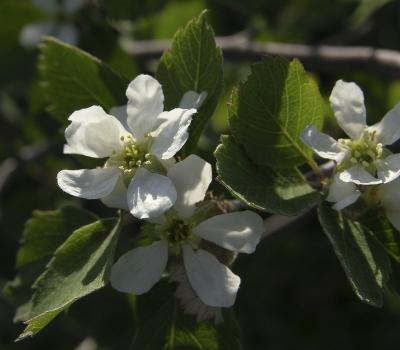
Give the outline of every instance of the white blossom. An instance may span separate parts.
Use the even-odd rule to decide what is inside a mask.
[[[383,208],[388,219],[395,228],[400,232],[400,178],[399,178],[389,183],[384,184],[377,187],[377,197],[381,204]]]
[[[394,181],[400,174],[400,154],[392,154],[385,146],[393,143],[400,138],[400,104],[398,104],[383,117],[381,121],[372,126],[367,126],[363,92],[355,83],[350,83],[339,80],[335,85],[329,98],[337,121],[340,126],[350,138],[335,140],[331,137],[318,131],[315,126],[311,125],[304,130],[301,136],[302,141],[311,148],[322,158],[330,159],[338,162],[336,171],[341,181],[347,183],[353,183],[357,185],[374,185]]]
[[[66,144],[64,148],[64,154],[78,154],[95,158],[108,158],[104,166],[95,169],[63,170],[58,173],[57,180],[61,189],[74,196],[89,199],[101,199],[103,203],[111,207],[128,210],[137,218],[147,218],[161,215],[166,210],[175,202],[177,194],[172,181],[165,175],[166,169],[175,162],[173,157],[185,143],[188,137],[188,128],[196,109],[176,108],[170,111],[163,111],[164,94],[158,81],[147,75],[139,75],[129,85],[126,92],[128,103],[126,107],[120,107],[110,110],[113,115],[108,114],[98,105],[76,111],[68,119],[72,122],[65,131]]]
[[[225,249],[238,253],[253,253],[264,230],[263,221],[260,216],[249,210],[239,212],[217,215],[199,222],[196,208],[196,204],[204,199],[208,187],[212,179],[211,165],[195,155],[191,155],[168,170],[168,174],[177,189],[177,199],[173,207],[162,216],[155,220],[158,234],[153,243],[147,246],[142,246],[129,251],[120,257],[111,270],[111,283],[114,288],[122,292],[141,294],[146,292],[159,280],[166,269],[169,255],[181,257],[190,285],[204,304],[214,307],[228,307],[233,306],[241,279],[213,255],[201,247],[202,239],[211,242]]]

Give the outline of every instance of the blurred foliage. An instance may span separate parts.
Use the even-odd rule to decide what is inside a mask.
[[[314,215],[309,215],[303,222],[267,238],[254,255],[241,257],[234,268],[243,277],[236,310],[241,324],[246,349],[355,349],[378,348],[386,350],[397,349],[399,342],[400,306],[387,294],[384,309],[374,309],[356,299],[335,256]],[[216,35],[229,35],[245,31],[253,34],[255,40],[292,42],[312,44],[368,45],[399,50],[400,6],[399,1],[371,0],[248,0],[244,2],[233,0],[88,0],[86,5],[71,18],[79,33],[79,47],[104,60],[124,77],[131,79],[140,72],[154,73],[155,65],[130,58],[119,46],[120,34],[129,34],[134,39],[170,39],[177,29],[207,7]],[[63,139],[61,125],[49,114],[37,70],[38,49],[23,49],[18,40],[20,31],[27,24],[50,16],[26,0],[0,0],[0,176],[0,268],[0,288],[15,277],[14,263],[24,224],[34,209],[50,210],[63,204],[80,203],[56,188],[55,176],[59,169],[82,166],[76,158],[61,156]],[[98,345],[92,349],[128,349],[134,333],[132,303],[108,287],[103,292],[94,294],[70,308],[44,332],[34,339],[14,344],[14,340],[23,328],[11,322],[15,310],[12,301],[0,295],[0,349],[74,349],[86,339]],[[336,79],[356,80],[365,93],[369,123],[373,122],[400,100],[400,82],[374,73],[359,70],[342,72],[333,69],[334,73],[314,74],[324,96],[328,96]],[[249,73],[249,62],[238,63],[224,62],[224,88],[216,112],[201,140],[201,155],[212,161],[212,153],[219,141],[219,134],[228,131],[226,104],[234,84],[245,79]],[[3,183],[4,173],[12,168],[12,159],[28,153],[45,140],[52,140],[52,146],[38,159],[18,165],[18,169]],[[81,205],[103,216],[111,211],[99,203],[85,201]],[[334,137],[341,134],[329,117],[325,127]],[[224,194],[221,186],[214,186],[216,195]],[[104,305],[101,315],[95,310],[98,304]],[[129,232],[122,232],[124,239],[129,242]],[[328,106],[324,113],[333,116]]]

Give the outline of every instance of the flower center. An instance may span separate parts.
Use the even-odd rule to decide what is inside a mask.
[[[120,140],[124,144],[122,152],[118,153],[114,151],[112,155],[107,162],[107,166],[114,166],[119,168],[127,181],[130,181],[136,170],[140,167],[144,165],[150,165],[150,155],[148,152],[148,148],[150,141],[150,137],[145,137],[140,143],[135,141],[130,134],[126,136],[121,136]]]
[[[358,140],[338,139],[341,146],[349,151],[347,158],[352,164],[360,164],[368,170],[375,171],[376,161],[382,158],[383,148],[382,143],[375,143],[375,132],[366,131]]]

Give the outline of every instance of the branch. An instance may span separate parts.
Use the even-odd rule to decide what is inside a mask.
[[[400,52],[391,50],[362,46],[333,46],[325,45],[313,46],[296,44],[278,43],[269,43],[251,42],[244,34],[224,37],[217,37],[217,42],[223,51],[225,58],[235,61],[257,61],[268,55],[281,56],[290,59],[296,58],[300,59],[307,69],[315,71],[332,71],[358,69],[367,69],[373,71],[378,71],[385,74],[392,79],[400,77]],[[171,41],[133,41],[126,38],[121,38],[121,44],[125,51],[137,59],[147,60],[160,57],[162,53],[170,48]]]

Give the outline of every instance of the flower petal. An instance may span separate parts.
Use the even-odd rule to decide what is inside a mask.
[[[390,155],[384,159],[380,160],[377,165],[377,172],[378,178],[382,180],[383,183],[387,183],[392,181],[399,177],[400,175],[400,154],[394,154]]]
[[[32,0],[33,4],[40,9],[45,12],[51,15],[53,15],[60,11],[61,6],[59,2],[58,1],[50,0]]]
[[[383,206],[386,211],[400,211],[400,177],[392,182],[384,184],[378,187],[378,194]]]
[[[151,146],[150,151],[151,153],[161,159],[167,159],[171,158],[183,147],[189,136],[187,131],[192,119],[192,115],[197,112],[194,108],[188,110],[177,108],[170,111],[161,113],[159,119],[163,121],[153,134],[154,140]]]
[[[344,158],[344,153],[339,146],[337,142],[333,138],[326,134],[320,132],[314,125],[310,125],[303,131],[300,137],[303,142],[322,158],[334,160],[339,162]]]
[[[93,106],[88,108],[82,109],[75,112],[69,117],[71,124],[65,129],[65,136],[67,143],[64,147],[64,153],[69,154],[80,154],[91,157],[98,158],[109,157],[113,151],[118,152],[122,151],[122,144],[119,137],[128,133],[117,119],[110,115],[106,114],[104,110],[98,106]]]
[[[378,179],[374,177],[360,165],[356,164],[350,168],[343,171],[339,174],[339,178],[344,182],[352,182],[359,185],[374,185],[382,183],[382,180]]]
[[[50,35],[54,29],[54,23],[49,21],[36,21],[38,22],[33,22],[26,25],[22,28],[19,34],[19,42],[23,47],[28,48],[33,48],[38,46],[42,40],[44,36]]]
[[[354,140],[360,137],[366,127],[366,112],[364,102],[364,96],[362,90],[355,83],[338,80],[335,85],[330,96],[330,102],[338,123],[348,136]]]
[[[121,292],[132,293],[139,295],[145,293],[151,289],[155,283],[159,281],[166,267],[168,259],[168,243],[164,240],[154,242],[150,245],[137,248],[134,249],[121,256],[118,260],[112,267],[110,277],[110,281],[113,288]]]
[[[68,24],[58,24],[55,28],[54,33],[53,31],[52,36],[56,37],[56,38],[65,43],[72,45],[77,45],[78,39],[78,32],[74,25]]]
[[[212,172],[211,165],[196,155],[191,155],[182,161],[175,164],[168,172],[168,176],[174,184],[177,192],[177,199],[173,207],[177,210],[181,217],[186,218],[192,215],[195,209],[195,204],[203,200],[209,186],[212,180]]]
[[[336,203],[332,207],[334,209],[339,211],[352,204],[360,197],[361,193],[353,182],[344,182],[340,179],[338,175],[335,175],[332,182],[329,187],[329,193],[326,199],[327,201]]]
[[[200,249],[195,253],[190,246],[185,245],[183,248],[183,255],[185,268],[190,284],[202,301],[207,305],[221,307],[230,307],[234,304],[236,296],[240,283],[240,278],[236,275],[226,266],[219,262],[215,256],[204,250]]]
[[[382,120],[369,128],[370,132],[375,132],[376,142],[385,145],[389,145],[397,141],[400,137],[400,102],[395,107],[388,112],[382,119]]]
[[[127,123],[127,107],[126,105],[122,105],[120,106],[116,106],[111,108],[109,112],[109,114],[113,116],[118,119],[120,123],[121,123],[126,130],[130,130],[130,129]]]
[[[81,9],[88,1],[86,0],[64,0],[63,5],[63,10],[67,13],[71,15],[75,13]]]
[[[183,96],[180,102],[179,107],[179,108],[186,109],[191,109],[193,108],[198,110],[206,98],[207,96],[207,92],[205,91],[201,92],[200,94],[194,91],[187,91]]]
[[[257,214],[251,211],[248,210],[244,211],[218,215],[210,218],[202,222],[192,230],[194,234],[204,239],[212,242],[226,249],[236,252],[247,253],[249,254],[254,252],[256,247],[260,240],[262,234],[265,230],[262,218]]]
[[[171,180],[167,177],[156,173],[152,173],[144,168],[139,168],[137,171],[128,188],[128,206],[131,213],[136,217],[142,219],[153,217],[157,217],[161,215],[173,205],[177,198],[177,194],[174,186]]]
[[[67,193],[74,196],[87,199],[97,199],[102,198],[110,194],[113,190],[118,180],[119,170],[113,167],[108,168],[85,169],[75,170],[62,170],[57,175],[57,182],[60,188]]]
[[[102,198],[101,197],[101,202],[107,206],[113,208],[123,209],[124,210],[129,211],[127,199],[127,189],[123,181],[122,175],[118,175],[118,180],[114,188],[110,194]]]
[[[160,83],[151,76],[142,74],[136,77],[128,86],[126,93],[128,100],[127,110],[128,120],[127,122],[136,140],[142,140],[146,133],[153,131],[158,125],[156,125],[159,116],[163,110],[164,95]]]

